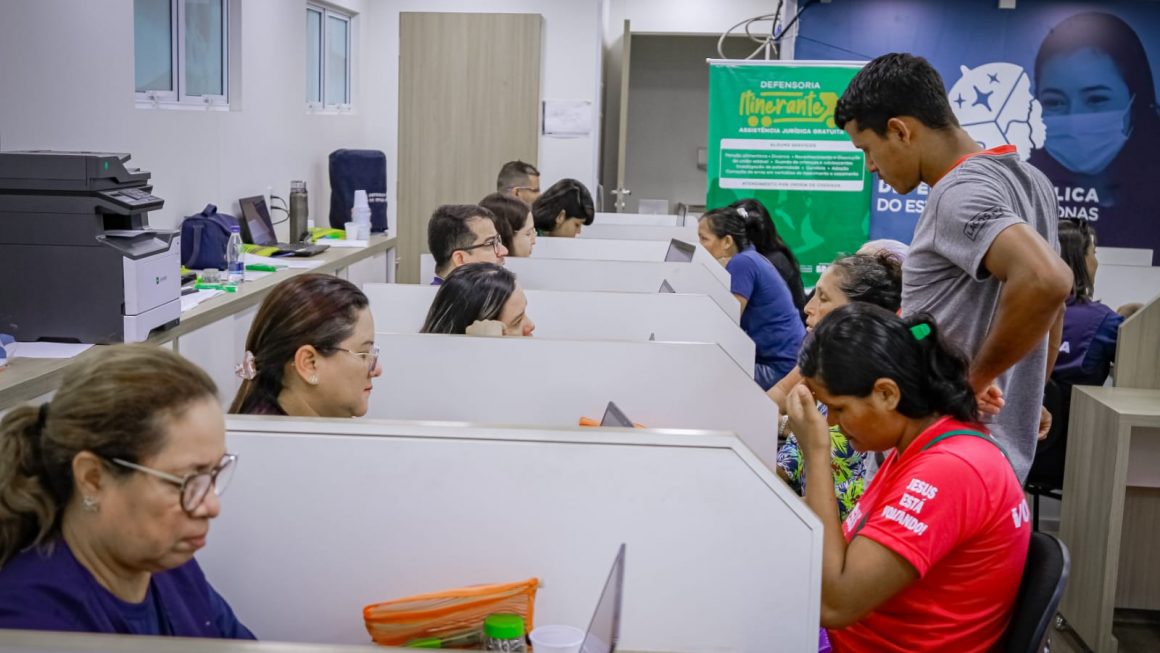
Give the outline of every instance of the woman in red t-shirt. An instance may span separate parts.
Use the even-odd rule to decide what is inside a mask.
[[[1003,451],[976,421],[976,398],[966,379],[967,362],[941,342],[932,319],[923,313],[904,320],[881,308],[866,304],[852,304],[835,309],[806,340],[799,362],[806,383],[795,388],[787,401],[791,427],[798,436],[807,466],[806,502],[824,524],[821,620],[837,652],[988,651],[1001,641],[1010,618],[1025,562],[1030,533],[1029,512],[1020,486]],[[890,451],[880,471],[843,524],[839,519],[829,465],[831,446],[828,425],[837,424],[857,450]],[[814,399],[828,405],[828,418],[819,414]]]

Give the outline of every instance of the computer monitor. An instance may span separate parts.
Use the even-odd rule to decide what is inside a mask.
[[[263,196],[255,196],[240,199],[239,202],[244,219],[241,223],[241,229],[244,242],[266,246],[277,246],[277,240],[270,215]]]
[[[634,424],[614,402],[609,402],[603,417],[599,426],[605,426],[633,428]]]
[[[626,546],[623,542],[619,547],[618,552],[580,649],[580,653],[612,653],[616,651],[619,639],[622,605]]]
[[[663,279],[660,287],[658,293],[675,293],[674,289],[668,281],[667,279]]]
[[[671,239],[664,261],[669,262],[692,262],[696,246],[676,239]]]

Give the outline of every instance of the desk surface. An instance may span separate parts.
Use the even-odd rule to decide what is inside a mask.
[[[373,235],[367,248],[331,248],[311,259],[321,263],[318,267],[309,269],[287,268],[243,284],[236,293],[227,293],[207,300],[190,310],[182,313],[179,324],[167,330],[153,333],[146,341],[155,344],[163,344],[260,303],[273,286],[289,277],[308,272],[331,273],[387,251],[396,245],[396,237],[392,234]],[[64,369],[77,360],[82,360],[96,350],[90,349],[76,357],[64,359],[13,358],[5,368],[0,368],[0,411],[53,391],[59,384]]]
[[[1111,387],[1077,386],[1074,392],[1081,392],[1090,396],[1097,401],[1111,409],[1134,425],[1155,425],[1160,426],[1160,390]]]

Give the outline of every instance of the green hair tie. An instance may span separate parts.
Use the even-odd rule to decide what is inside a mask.
[[[921,341],[930,335],[932,331],[930,325],[926,323],[920,323],[910,327],[910,331],[916,340]]]

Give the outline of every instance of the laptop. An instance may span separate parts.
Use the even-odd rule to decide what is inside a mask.
[[[664,260],[667,262],[692,262],[696,246],[676,239],[670,239],[669,247]]]
[[[241,198],[239,202],[244,220],[239,221],[243,242],[257,246],[245,249],[255,254],[262,256],[313,256],[327,250],[330,246],[305,243],[281,243],[277,242],[271,218],[263,196]]]
[[[619,547],[618,552],[580,649],[580,653],[615,653],[619,640],[623,593],[626,546],[623,542]]]
[[[607,406],[605,412],[601,421],[600,426],[634,428],[635,425],[615,403],[610,401]]]

